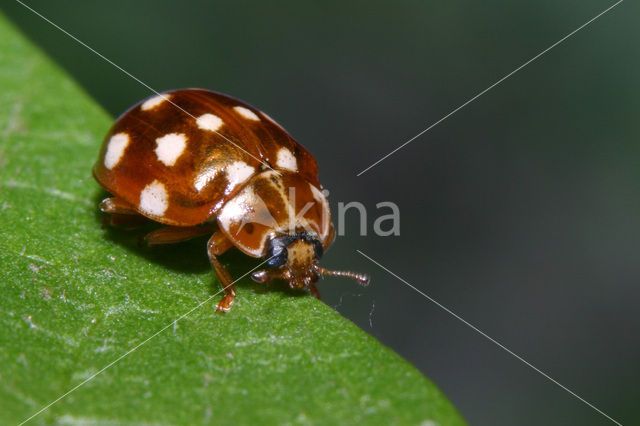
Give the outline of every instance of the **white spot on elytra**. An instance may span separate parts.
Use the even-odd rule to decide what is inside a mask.
[[[162,216],[168,208],[168,195],[164,185],[156,179],[151,184],[147,185],[141,192],[140,195],[139,210],[145,213],[157,216]]]
[[[196,176],[194,183],[195,189],[199,192],[210,182],[214,179],[220,169],[215,167],[211,167],[204,170]]]
[[[235,106],[233,109],[239,114],[245,118],[251,120],[255,121],[259,121],[260,119],[254,112],[247,108],[242,106]]]
[[[242,183],[255,173],[255,168],[246,164],[245,162],[241,161],[236,161],[228,166],[226,170],[228,181],[229,179],[229,191],[233,190],[238,184]]]
[[[213,114],[207,113],[197,118],[196,122],[199,128],[204,130],[215,131],[219,130],[222,125],[224,124],[223,120],[219,117]]]
[[[281,148],[278,152],[277,157],[277,163],[276,161],[277,166],[281,168],[290,170],[294,172],[298,170],[297,161],[289,149],[285,148]]]
[[[170,133],[156,139],[157,145],[155,149],[155,152],[159,160],[167,166],[173,166],[184,150],[186,146],[186,136],[181,133]]]
[[[144,111],[151,110],[165,101],[169,100],[171,96],[172,95],[166,94],[161,94],[150,98],[143,103],[142,104],[140,108]]]
[[[128,145],[130,140],[128,134],[124,133],[117,133],[110,138],[104,160],[104,164],[107,169],[111,169],[117,165],[121,159]]]

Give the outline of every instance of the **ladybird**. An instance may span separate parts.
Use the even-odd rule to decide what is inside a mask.
[[[100,210],[110,215],[104,219],[110,225],[128,224],[147,219],[166,225],[146,235],[143,239],[150,245],[175,243],[210,234],[207,246],[209,260],[226,293],[217,305],[217,312],[229,312],[235,298],[235,283],[217,257],[233,247],[254,258],[266,258],[268,268],[252,273],[252,280],[263,283],[282,278],[292,288],[303,288],[316,297],[320,296],[315,284],[321,275],[350,277],[365,286],[370,282],[367,275],[352,272],[327,270],[319,266],[319,260],[332,243],[335,235],[327,199],[318,178],[318,166],[313,156],[278,124],[263,112],[230,96],[202,89],[185,89],[166,92],[140,102],[121,115],[106,135],[93,173],[98,183],[112,195],[100,203]]]

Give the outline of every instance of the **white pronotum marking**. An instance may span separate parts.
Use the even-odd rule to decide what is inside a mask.
[[[220,129],[220,127],[224,124],[223,120],[219,117],[213,114],[207,113],[197,118],[196,123],[200,129],[212,131],[214,132]]]
[[[255,168],[246,164],[245,162],[241,161],[236,161],[229,165],[226,170],[227,176],[229,183],[229,187],[228,192],[234,189],[238,184],[242,183],[255,173]]]
[[[276,161],[277,166],[281,168],[290,170],[294,172],[298,170],[297,161],[289,149],[285,148],[281,148],[278,152],[277,157],[277,163]]]
[[[155,152],[159,160],[167,166],[173,166],[181,155],[186,147],[186,136],[181,133],[171,133],[156,139],[157,147],[156,145]]]
[[[168,208],[168,195],[164,185],[156,179],[151,184],[147,185],[141,192],[140,196],[139,209],[144,213],[145,213],[157,216],[162,216]]]
[[[319,224],[321,228],[321,237],[323,240],[328,237],[330,230],[330,210],[328,200],[323,192],[310,183],[309,182],[309,186],[313,195],[314,199],[322,205],[322,212],[321,223]]]
[[[217,219],[223,227],[228,232],[233,224],[239,222],[242,217],[247,213],[247,208],[252,208],[243,202],[244,198],[244,191],[248,190],[245,188],[244,190],[224,204],[217,218]]]
[[[251,223],[261,223],[270,226],[275,226],[275,220],[271,215],[263,200],[255,193],[250,185],[243,189],[236,195],[224,204],[217,218],[219,226],[231,235],[236,235],[241,231],[244,224]],[[238,248],[244,252],[252,256],[257,257],[264,255],[265,247],[265,239],[263,235],[258,247],[250,247],[245,245],[240,241],[236,242]]]
[[[245,118],[251,120],[255,121],[259,121],[260,119],[254,112],[249,109],[242,106],[235,106],[233,109],[239,114]]]
[[[171,96],[172,95],[165,94],[161,94],[150,98],[143,103],[142,104],[140,108],[144,111],[151,110],[165,101],[169,100]]]
[[[130,141],[128,134],[124,133],[117,133],[111,137],[108,143],[107,149],[104,160],[104,164],[107,169],[111,169],[117,165],[123,156],[126,149]]]

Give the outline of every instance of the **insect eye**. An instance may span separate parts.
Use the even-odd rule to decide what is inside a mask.
[[[277,268],[282,266],[286,263],[288,256],[287,248],[285,246],[278,244],[272,244],[269,250],[267,256],[271,259],[269,259],[266,264],[273,268]]]
[[[320,260],[323,254],[323,247],[320,241],[316,239],[316,240],[313,241],[315,255],[316,259]]]

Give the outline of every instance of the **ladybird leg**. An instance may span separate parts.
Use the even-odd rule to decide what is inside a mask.
[[[234,245],[219,231],[214,233],[208,242],[208,254],[211,265],[220,281],[224,291],[225,295],[218,304],[216,310],[218,312],[228,312],[234,302],[236,291],[231,277],[227,271],[217,258],[216,256],[225,252]]]
[[[109,226],[123,228],[129,230],[138,228],[144,225],[148,221],[145,217],[141,215],[119,214],[112,214],[102,219],[101,224],[103,227],[108,225]]]
[[[319,291],[314,283],[313,283],[309,285],[309,290],[311,295],[316,298],[316,299],[321,300],[321,296]]]
[[[99,205],[100,210],[111,215],[104,218],[101,222],[102,226],[108,225],[116,227],[122,227],[126,229],[133,229],[142,226],[147,220],[146,218],[138,213],[133,206],[122,199],[117,197],[113,197],[109,198],[105,198]]]
[[[161,228],[147,234],[144,238],[144,240],[149,246],[153,246],[163,244],[170,244],[184,241],[204,235],[212,233],[216,228],[211,226],[174,227],[170,226],[168,227]]]
[[[99,206],[100,210],[106,213],[114,214],[127,215],[139,215],[139,211],[136,211],[135,207],[123,199],[118,197],[110,197],[102,200]]]

